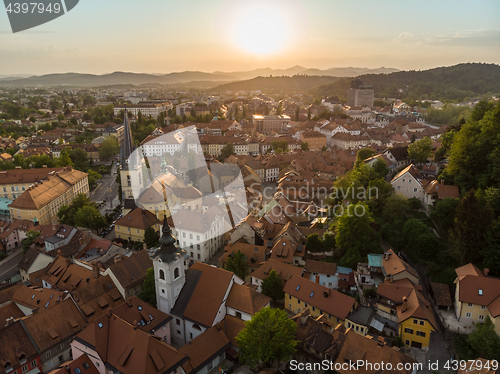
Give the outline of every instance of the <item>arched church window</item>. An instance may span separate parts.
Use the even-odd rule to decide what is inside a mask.
[[[165,280],[165,273],[164,271],[160,269],[159,273],[159,277],[161,280]]]
[[[179,276],[179,269],[177,266],[174,270],[174,279],[177,279]]]

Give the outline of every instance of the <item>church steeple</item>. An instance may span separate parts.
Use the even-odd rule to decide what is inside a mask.
[[[153,262],[155,278],[155,285],[157,305],[158,309],[168,314],[174,306],[176,301],[185,282],[185,266],[184,261],[185,251],[176,246],[176,240],[172,235],[171,229],[168,224],[166,216],[164,216],[162,235],[159,241],[161,245],[156,251],[153,257]]]
[[[158,258],[165,262],[172,262],[177,256],[182,257],[185,253],[185,251],[176,246],[176,240],[173,236],[169,225],[168,224],[166,215],[164,215],[164,218],[161,238],[159,240],[160,248],[156,250],[153,258]]]
[[[159,241],[159,242],[162,246],[169,247],[169,248],[174,245],[176,240],[175,239],[172,235],[170,227],[168,224],[166,215],[164,215],[164,218],[162,232],[162,236]]]
[[[124,115],[124,134],[123,143],[120,152],[120,156],[121,170],[128,170],[128,159],[135,149],[133,138],[131,133],[130,126],[128,120],[127,111],[125,108]]]

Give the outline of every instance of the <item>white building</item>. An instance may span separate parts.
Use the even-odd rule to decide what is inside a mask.
[[[408,198],[418,198],[423,204],[425,199],[425,187],[429,182],[429,180],[425,179],[421,174],[417,168],[412,164],[411,164],[395,176],[390,183],[393,187],[396,193],[399,193],[403,195]]]
[[[183,103],[176,106],[176,115],[182,117],[186,115],[190,115],[190,111],[192,106],[194,106],[194,103]]]
[[[175,317],[170,323],[172,343],[181,346],[188,343],[207,330],[222,321],[227,314],[243,320],[249,320],[258,310],[269,305],[271,299],[243,285],[244,281],[231,272],[199,262],[194,263],[187,271],[185,266],[186,252],[179,248],[165,219],[161,237],[159,241],[161,247],[156,250],[153,257],[156,297],[159,310]],[[181,230],[182,241],[184,236]],[[190,238],[186,234],[186,239]]]
[[[157,119],[161,112],[166,112],[166,107],[162,104],[142,104],[138,104],[130,105],[116,105],[114,108],[114,112],[115,116],[119,114],[121,110],[125,110],[132,113],[136,117],[140,111],[143,116],[149,117],[147,116],[151,116],[156,119]]]
[[[194,261],[208,262],[224,244],[224,235],[225,229],[224,214],[217,206],[213,206],[206,210],[192,210],[188,208],[177,211],[175,206],[172,211],[176,223],[180,223],[173,229],[174,235],[177,239],[177,244],[185,250],[189,258]]]
[[[181,150],[182,145],[184,138],[181,132],[175,132],[172,136],[171,134],[163,135],[149,135],[141,144],[143,156],[147,157],[156,156],[161,157],[167,153],[172,155],[176,152]]]
[[[189,134],[186,139],[187,145],[187,150],[189,154],[189,152],[193,152],[196,154],[203,154],[203,152],[198,135],[196,133],[194,134]]]

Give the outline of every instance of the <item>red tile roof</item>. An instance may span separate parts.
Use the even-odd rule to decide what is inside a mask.
[[[76,370],[79,369],[80,373],[91,374],[99,374],[99,372],[91,360],[86,354],[83,354],[74,360],[66,362],[57,369],[50,371],[49,374],[73,374],[77,372]]]
[[[42,352],[61,343],[63,341],[74,336],[87,326],[87,322],[72,299],[66,299],[47,309],[43,309],[31,315],[22,321],[33,340]]]
[[[213,326],[191,341],[178,350],[190,358],[189,360],[183,364],[183,368],[186,374],[195,373],[208,364],[210,359],[213,359],[218,356],[231,346],[230,341],[220,326]]]
[[[229,294],[227,298],[226,305],[228,307],[253,315],[263,308],[269,305],[271,298],[264,295],[247,286],[234,283]]]
[[[121,218],[115,222],[115,226],[121,226],[128,227],[145,230],[147,228],[156,224],[159,224],[160,222],[156,216],[152,213],[147,210],[140,208],[135,208],[126,215]]]
[[[187,361],[186,355],[152,335],[138,329],[112,313],[108,313],[93,322],[76,336],[75,340],[84,345],[96,351],[102,360],[124,374],[156,374],[172,372]]]
[[[171,313],[191,320],[208,327],[212,325],[224,300],[227,291],[231,284],[234,273],[203,263],[195,262],[188,270],[186,274],[186,283],[181,292]],[[191,287],[185,287],[189,284]]]
[[[328,313],[342,320],[344,320],[352,309],[356,301],[351,297],[336,291],[320,285],[307,279],[297,276],[293,276],[286,284],[284,288],[284,292],[317,308],[326,313]]]

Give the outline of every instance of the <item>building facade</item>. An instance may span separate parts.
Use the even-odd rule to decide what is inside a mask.
[[[44,179],[32,185],[27,189],[9,205],[11,218],[16,219],[24,219],[32,221],[37,221],[42,225],[58,222],[57,212],[64,205],[70,205],[74,198],[79,194],[89,195],[88,174],[75,170],[70,165],[62,170],[52,172]]]
[[[161,113],[166,111],[165,105],[160,104],[137,104],[133,105],[116,105],[114,108],[114,116],[119,115],[121,110],[125,110],[132,113],[136,117],[140,111],[143,116],[149,117],[147,116],[151,116],[156,119],[157,119],[160,114]]]
[[[351,107],[356,106],[373,106],[374,97],[374,93],[373,86],[369,85],[365,85],[358,77],[358,79],[351,81],[351,87],[348,91],[347,96],[347,105]]]

